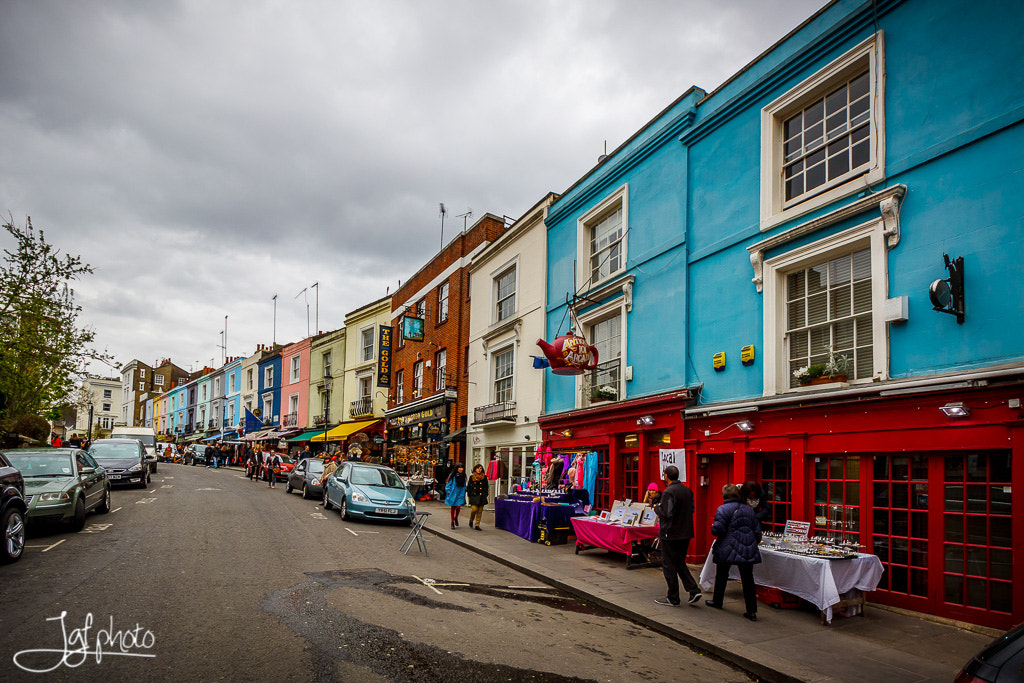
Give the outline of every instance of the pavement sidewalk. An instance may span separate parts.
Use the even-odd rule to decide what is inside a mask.
[[[880,681],[895,682],[951,681],[961,666],[996,635],[996,631],[941,622],[925,615],[893,610],[869,603],[862,617],[845,618],[836,615],[831,625],[821,625],[814,607],[780,610],[760,603],[756,624],[743,619],[743,600],[739,582],[730,582],[722,611],[700,606],[665,607],[655,604],[653,599],[665,596],[666,586],[660,568],[625,569],[625,556],[595,548],[576,554],[574,543],[547,547],[493,527],[493,510],[485,511],[481,532],[468,527],[469,508],[465,506],[460,517],[463,526],[450,530],[448,507],[436,501],[420,502],[417,509],[432,513],[424,530],[519,570],[534,578],[731,663],[767,681]],[[701,568],[691,564],[692,573],[696,579]]]

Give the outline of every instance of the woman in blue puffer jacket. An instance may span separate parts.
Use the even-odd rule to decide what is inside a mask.
[[[712,550],[716,573],[713,600],[706,603],[709,607],[722,608],[725,589],[731,566],[736,565],[740,574],[746,610],[743,617],[756,622],[757,605],[755,584],[753,578],[753,565],[761,562],[758,546],[761,539],[760,525],[751,507],[740,500],[739,487],[730,484],[723,487],[723,504],[717,509],[711,532],[717,539]]]

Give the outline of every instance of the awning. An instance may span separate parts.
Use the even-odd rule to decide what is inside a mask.
[[[316,430],[311,430],[287,439],[288,442],[300,442],[311,441],[313,437],[317,435],[321,436],[321,442],[326,429],[318,429]]]
[[[269,437],[274,430],[272,429],[266,429],[260,431],[247,434],[242,438],[247,441],[255,441],[264,439]]]
[[[327,441],[343,441],[353,434],[361,431],[380,422],[377,418],[376,420],[358,421],[340,424],[327,432]],[[324,435],[321,431],[317,436],[313,436],[310,440],[314,442],[324,442]]]
[[[451,442],[456,440],[463,439],[465,435],[466,428],[464,427],[449,434],[443,438],[443,442]]]
[[[237,434],[235,430],[231,430],[229,431],[219,432],[211,436],[206,437],[201,440],[206,441],[222,440],[226,437],[233,437]]]
[[[198,441],[202,439],[203,435],[199,433],[194,433],[185,436],[182,440],[187,443],[193,443]]]

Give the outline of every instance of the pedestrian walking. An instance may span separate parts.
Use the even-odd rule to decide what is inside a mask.
[[[214,450],[211,445],[207,444],[204,450],[205,468],[211,468],[213,460],[214,454]]]
[[[482,464],[476,464],[468,481],[467,488],[468,501],[471,506],[471,512],[468,525],[476,530],[481,530],[480,524],[484,507],[488,502],[489,483],[486,477]]]
[[[756,621],[757,606],[756,591],[753,576],[753,565],[761,562],[758,546],[761,539],[760,527],[753,510],[745,501],[741,501],[739,488],[733,484],[727,484],[722,490],[723,502],[717,509],[711,531],[716,540],[712,548],[712,558],[716,565],[716,571],[713,600],[706,602],[709,607],[722,608],[725,590],[731,567],[736,564],[740,574],[746,611],[743,616],[751,621]]]
[[[82,448],[82,442],[77,433],[73,433],[67,443],[68,446],[74,448]]]
[[[267,472],[268,474],[269,488],[276,488],[276,479],[281,470],[281,457],[275,452],[274,452],[267,458],[266,465]]]
[[[465,471],[465,467],[462,463],[458,463],[455,469],[449,476],[446,482],[445,489],[446,492],[445,503],[450,506],[451,519],[451,528],[455,528],[459,526],[458,518],[461,508],[466,502],[467,478]]]
[[[667,594],[665,599],[659,598],[654,601],[662,605],[676,606],[680,604],[679,582],[678,578],[682,580],[683,587],[689,594],[688,603],[692,606],[697,606],[703,594],[686,564],[686,557],[689,543],[694,535],[693,515],[695,507],[693,493],[691,489],[679,481],[679,469],[671,464],[662,472],[666,487],[661,495],[660,502],[653,507],[660,521],[659,537],[661,549],[663,574],[667,584]]]

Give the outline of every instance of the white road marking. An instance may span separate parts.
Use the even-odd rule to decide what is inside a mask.
[[[420,582],[424,585],[430,588],[439,595],[442,595],[442,592],[438,590],[432,585],[425,580],[413,575],[413,578]]]
[[[136,501],[134,502],[137,504],[146,504],[151,503],[157,500],[157,498],[144,498]]]
[[[220,491],[223,489],[215,488],[197,488],[196,491]]]
[[[95,533],[106,530],[113,525],[110,523],[97,523],[95,524],[91,524],[86,528],[79,533]]]
[[[61,539],[61,540],[55,543],[41,551],[42,552],[46,552],[54,548],[64,542],[67,539]]]
[[[165,485],[167,484],[163,485],[160,488],[164,489],[173,488],[173,485]]]
[[[116,512],[122,509],[123,508],[119,507],[111,511],[111,514]]]
[[[346,531],[356,536],[360,535],[361,534],[376,534],[380,532],[374,531],[362,531],[356,532],[351,529],[347,527],[346,526]]]
[[[326,515],[322,513],[318,512],[313,512],[315,513],[310,513],[313,518],[320,519],[327,519]]]

